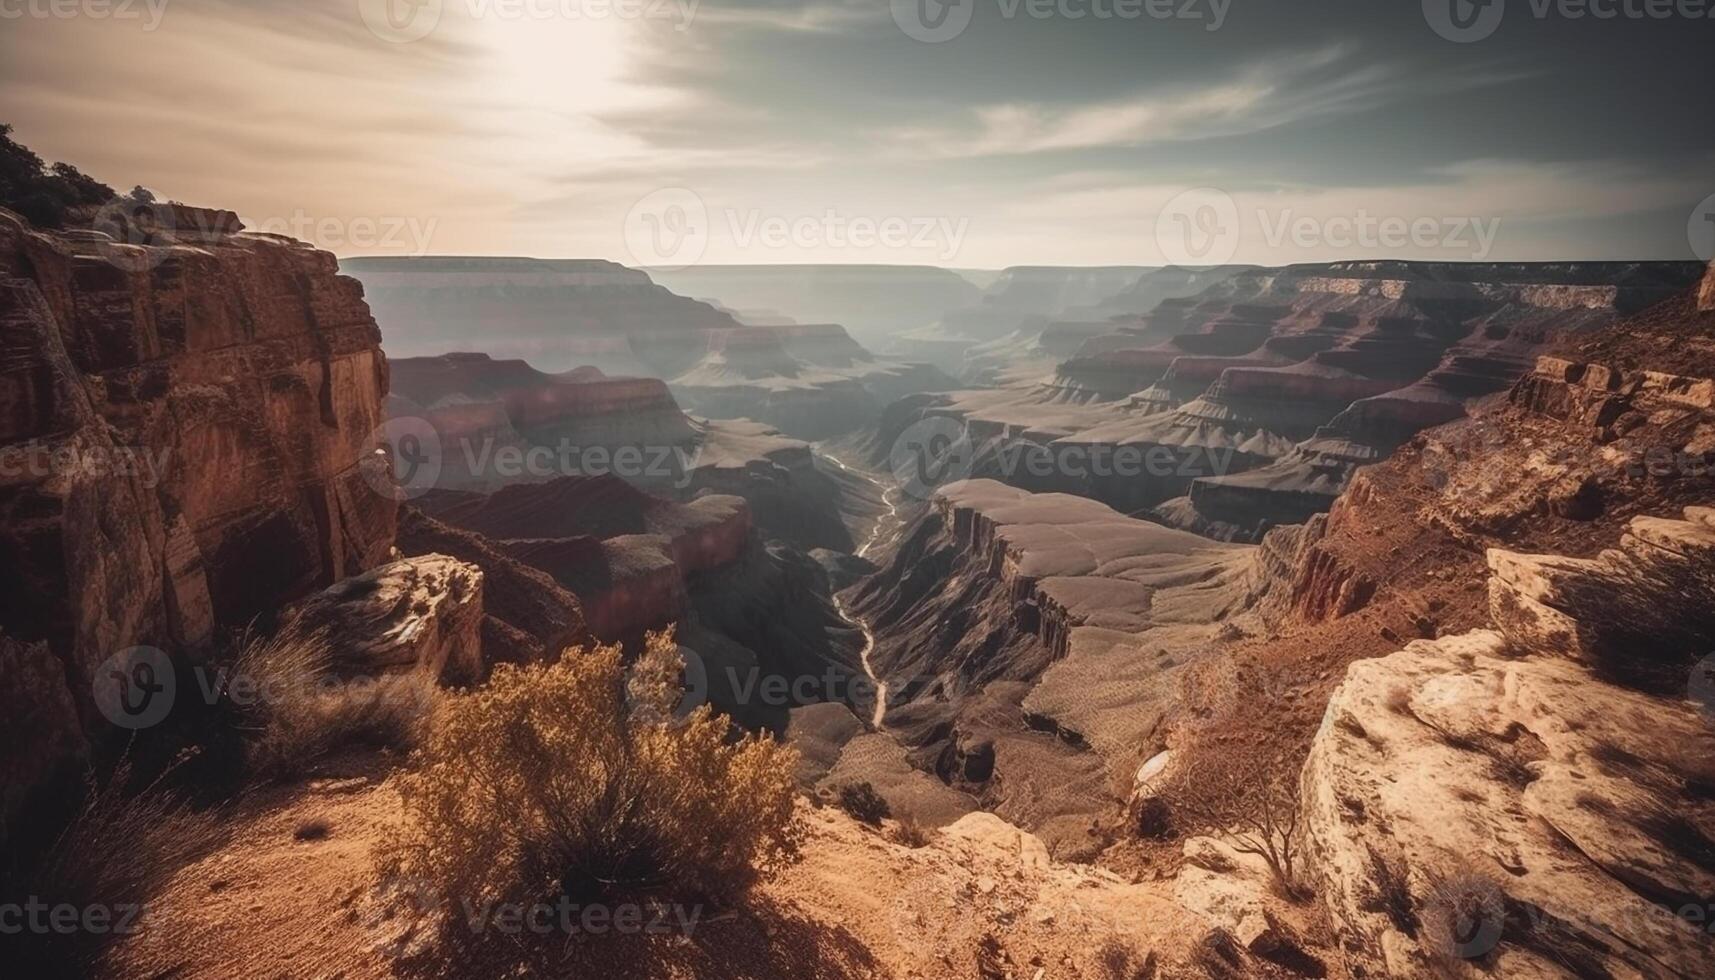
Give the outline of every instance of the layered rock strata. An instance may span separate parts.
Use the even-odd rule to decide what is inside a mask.
[[[395,509],[383,464],[368,453],[370,435],[381,421],[388,376],[378,331],[355,281],[338,275],[333,255],[278,236],[243,233],[231,221],[186,222],[169,245],[122,245],[98,230],[39,233],[8,212],[0,212],[0,455],[0,536],[10,557],[0,574],[0,624],[9,638],[54,656],[88,720],[90,681],[97,664],[126,647],[144,643],[193,655],[233,628],[273,614],[281,604],[384,562],[393,544]]]

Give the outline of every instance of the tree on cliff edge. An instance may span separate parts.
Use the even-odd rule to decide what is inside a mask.
[[[12,125],[0,123],[0,205],[16,212],[37,227],[53,229],[63,226],[67,210],[75,207],[102,204],[116,196],[112,188],[83,174],[72,164],[56,163],[50,167],[34,152],[11,138]]]

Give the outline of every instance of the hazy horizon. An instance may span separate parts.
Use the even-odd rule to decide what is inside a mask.
[[[0,115],[22,143],[124,190],[139,183],[170,199],[235,210],[254,227],[310,240],[344,257],[417,254],[603,258],[629,265],[913,265],[990,270],[1019,266],[1168,265],[1204,258],[1259,265],[1386,258],[1449,261],[1707,259],[1699,219],[1715,206],[1715,90],[1707,49],[1715,19],[1574,17],[1545,0],[1512,4],[1488,36],[1451,40],[1425,4],[1324,3],[1312,18],[1285,2],[1074,0],[860,3],[777,0],[312,0],[292,4],[194,0],[113,0],[98,17],[94,3],[15,0],[0,10]]]

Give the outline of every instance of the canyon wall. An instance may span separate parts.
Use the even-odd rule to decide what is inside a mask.
[[[888,445],[920,417],[945,416],[965,425],[978,452],[969,472],[1032,488],[1086,494],[1128,511],[1150,509],[1156,520],[1222,540],[1256,541],[1274,525],[1299,523],[1331,506],[1356,468],[1384,458],[1418,431],[1462,417],[1473,400],[1507,390],[1557,335],[1585,335],[1680,294],[1704,272],[1691,263],[1577,263],[1462,265],[1398,262],[1347,263],[1239,271],[1194,297],[1164,300],[1148,315],[1115,321],[1112,332],[1093,336],[1046,381],[949,394],[927,402],[915,416],[891,415],[882,442]],[[1012,458],[1046,457],[1051,463],[1040,475],[1007,462]],[[1115,454],[1134,460],[1132,472],[1114,473]],[[1083,464],[1074,468],[1052,462],[1068,455]]]
[[[1481,971],[1522,976],[1703,976],[1715,952],[1706,926],[1715,877],[1708,843],[1715,835],[1708,657],[1715,637],[1715,384],[1707,374],[1715,344],[1715,318],[1695,290],[1602,333],[1562,338],[1502,400],[1463,421],[1424,433],[1394,460],[1367,473],[1339,503],[1352,523],[1380,518],[1390,499],[1423,538],[1444,537],[1481,559],[1487,594],[1470,629],[1445,631],[1352,666],[1330,699],[1303,769],[1301,809],[1315,876],[1350,969],[1397,975]],[[1401,585],[1373,572],[1384,598]]]
[[[1,527],[10,553],[0,619],[8,635],[26,642],[45,641],[77,679],[121,647],[143,642],[194,650],[212,641],[219,628],[243,624],[290,598],[377,565],[392,547],[395,505],[365,443],[382,418],[388,368],[359,285],[338,275],[333,255],[273,235],[223,234],[162,248],[116,245],[98,232],[39,233],[0,213],[0,326],[7,334],[3,397],[5,472]]]
[[[646,273],[602,260],[561,260],[440,256],[347,259],[343,270],[363,283],[390,353],[396,357],[426,357],[461,351],[481,351],[502,359],[523,359],[554,373],[592,365],[607,373],[671,377],[692,364],[706,352],[705,331],[739,326],[728,314],[654,284]]]

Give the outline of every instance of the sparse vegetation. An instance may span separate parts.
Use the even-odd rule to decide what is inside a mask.
[[[1308,894],[1297,873],[1300,819],[1295,767],[1282,767],[1257,754],[1211,747],[1186,757],[1179,763],[1163,794],[1173,815],[1175,826],[1188,832],[1201,831],[1219,836],[1239,852],[1259,856],[1267,865],[1280,894],[1295,901]]]
[[[892,829],[891,837],[896,843],[915,849],[926,846],[931,842],[933,831],[924,825],[914,817],[906,815],[899,818]]]
[[[37,227],[50,229],[59,228],[64,224],[68,210],[80,206],[101,205],[116,195],[111,188],[86,176],[71,164],[57,163],[49,166],[36,154],[11,138],[13,126],[0,123],[0,205],[16,212]]]
[[[24,929],[10,937],[6,966],[10,975],[45,978],[79,978],[97,974],[99,961],[108,944],[138,930],[147,905],[174,873],[218,845],[221,824],[215,813],[192,811],[153,782],[138,791],[128,786],[132,773],[123,763],[103,780],[87,776],[85,798],[56,836],[41,847],[31,841],[3,838],[5,860],[0,866],[0,903],[53,910],[74,909],[81,927],[73,929]]]
[[[628,682],[618,647],[566,652],[556,664],[501,665],[484,688],[447,696],[441,718],[398,783],[405,820],[380,849],[380,868],[388,878],[424,883],[444,897],[449,911],[460,903],[551,901],[562,896],[581,902],[620,896],[658,896],[687,901],[732,899],[795,856],[793,753],[763,735],[730,739],[728,722],[704,705],[675,721],[681,663],[670,633],[653,634]]]
[[[890,808],[887,802],[868,781],[842,785],[838,791],[838,803],[841,809],[855,820],[870,826],[879,827],[891,814]]]
[[[1402,858],[1397,866],[1371,847],[1368,852],[1369,864],[1373,870],[1372,893],[1365,904],[1367,908],[1385,915],[1393,926],[1408,937],[1416,937],[1421,927],[1410,887],[1408,873]]]
[[[1110,936],[1102,942],[1097,954],[1097,959],[1107,980],[1154,980],[1158,972],[1157,960],[1154,953],[1142,954],[1131,943],[1114,936]]]
[[[221,676],[220,700],[234,716],[231,721],[242,739],[246,772],[263,779],[288,779],[298,776],[317,761],[342,746],[362,743],[406,752],[418,745],[432,720],[438,695],[432,682],[419,674],[341,679],[333,676],[331,643],[327,634],[286,628],[267,638],[246,637],[230,671]]]

